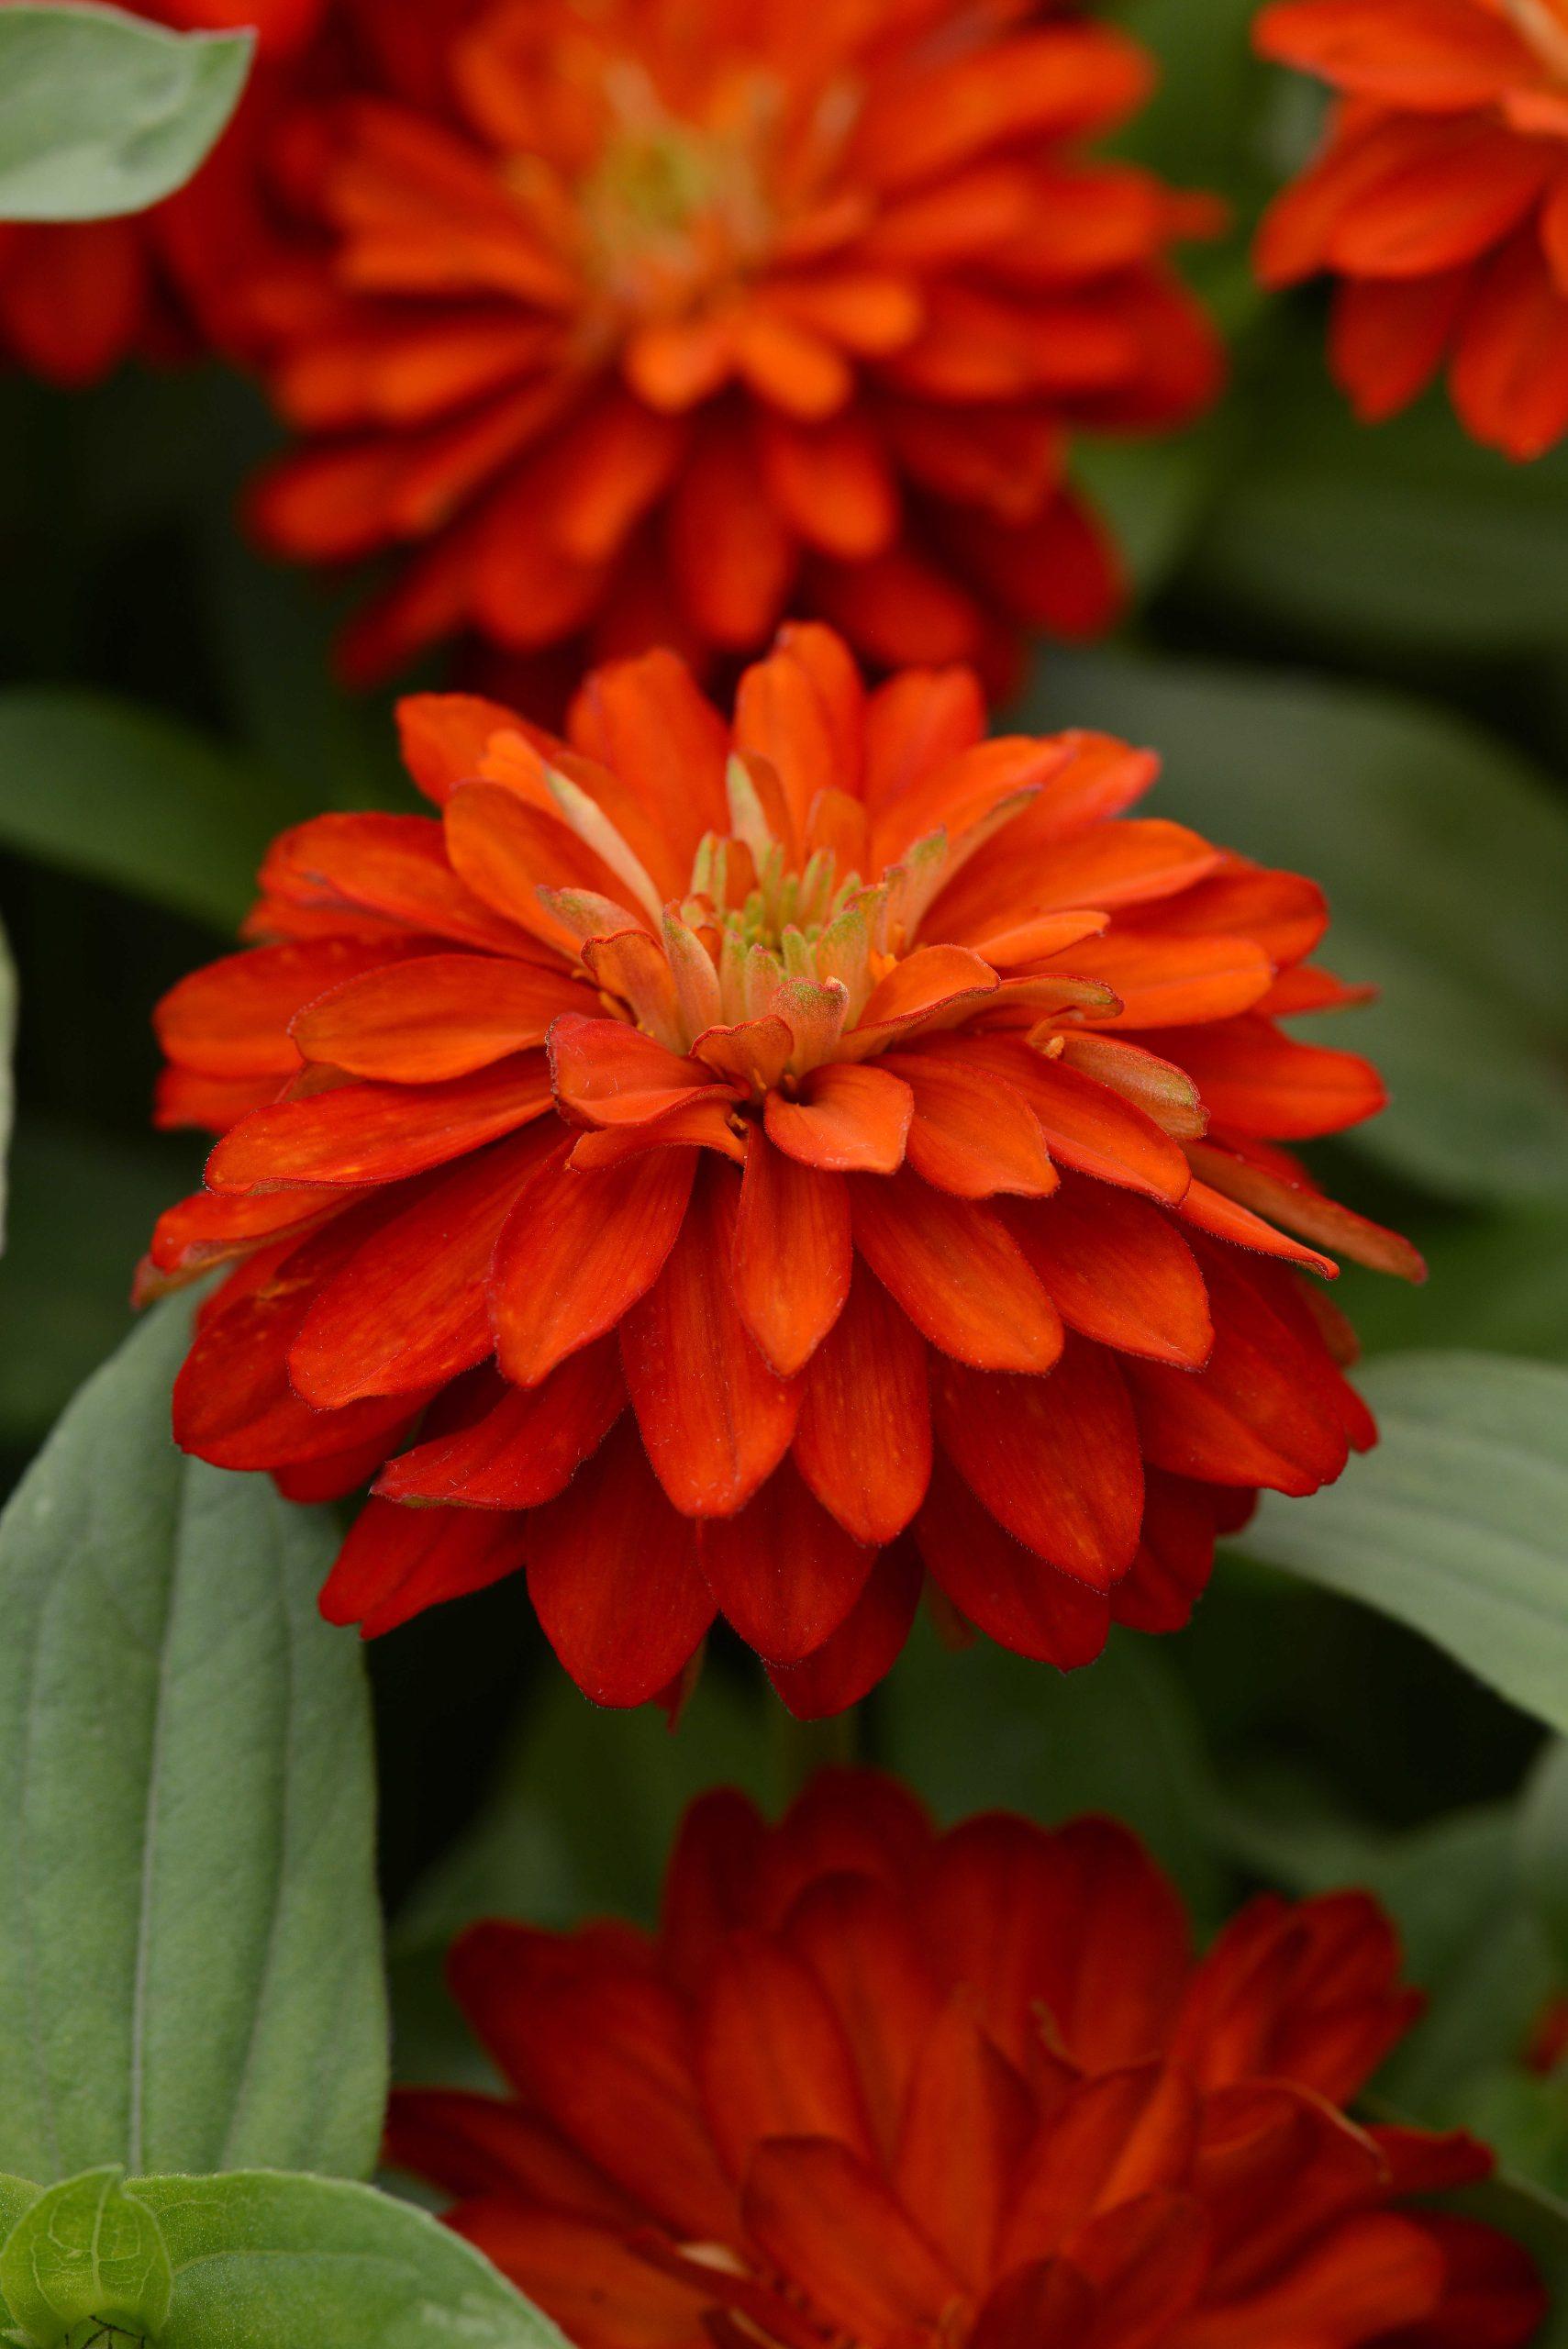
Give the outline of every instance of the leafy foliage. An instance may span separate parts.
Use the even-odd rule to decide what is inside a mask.
[[[0,1586],[7,1629],[0,1675],[0,2163],[44,2182],[97,2164],[201,2170],[260,2162],[363,2175],[374,2157],[384,2085],[385,2043],[372,1857],[372,1791],[367,1709],[356,1643],[320,1623],[314,1600],[331,1548],[328,1529],[262,1485],[181,1460],[167,1437],[167,1389],[188,1331],[184,1307],[162,1308],[79,1396],[0,1520]]]
[[[192,176],[224,128],[240,95],[255,43],[250,32],[180,35],[108,6],[12,5],[0,17],[0,221],[80,221],[137,212],[170,195]]]

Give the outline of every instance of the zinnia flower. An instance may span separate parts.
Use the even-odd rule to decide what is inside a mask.
[[[587,633],[600,659],[670,640],[673,615],[689,650],[754,654],[786,611],[817,610],[881,664],[975,659],[1022,623],[1092,632],[1118,601],[1117,558],[1065,473],[1070,427],[1137,433],[1183,424],[1211,399],[1219,375],[1217,342],[1164,261],[1173,239],[1213,216],[1133,167],[1088,160],[1083,144],[1136,109],[1149,88],[1148,60],[1128,38],[1051,0],[873,0],[856,8],[484,0],[449,18],[445,51],[422,81],[368,84],[286,142],[286,185],[303,220],[302,271],[273,300],[275,401],[312,443],[264,483],[254,512],[272,547],[313,561],[400,556],[402,573],[350,640],[350,666],[373,674],[460,629],[523,654]]]
[[[475,1926],[453,1950],[450,1981],[513,2095],[406,2090],[393,2099],[390,2157],[462,2198],[450,2220],[553,2317],[578,2349],[1518,2349],[1539,2326],[1546,2302],[1529,2259],[1507,2237],[1412,2199],[1486,2176],[1491,2157],[1473,2138],[1356,2123],[1342,2110],[1411,2022],[1421,2000],[1400,1988],[1395,1932],[1365,1896],[1253,1902],[1196,1961],[1177,1895],[1125,1829],[1090,1818],[1050,1834],[1008,1815],[975,1818],[941,1837],[899,1787],[869,1775],[819,1779],[774,1830],[735,1793],[709,1795],[687,1816],[655,1935],[613,1922],[559,1936],[498,1922]]]
[[[1568,6],[1563,0],[1275,0],[1256,21],[1262,54],[1322,76],[1343,94],[1322,154],[1266,216],[1258,251],[1264,281],[1282,286],[1326,270],[1339,277],[1330,340],[1333,371],[1365,420],[1383,419],[1407,406],[1446,363],[1454,406],[1470,434],[1519,460],[1538,457],[1568,431]]]
[[[328,0],[121,0],[127,12],[184,32],[256,28],[260,59],[237,116],[191,185],[141,215],[78,223],[39,224],[0,223],[0,356],[61,388],[77,388],[100,380],[131,354],[161,356],[191,340],[226,340],[221,325],[231,310],[235,271],[257,258],[259,201],[252,188],[252,143],[258,113],[266,114],[317,32]]]
[[[267,942],[183,981],[161,1007],[165,1118],[221,1130],[202,1193],[161,1219],[149,1286],[251,1252],[210,1301],[175,1396],[178,1442],[218,1465],[272,1470],[294,1494],[344,1493],[381,1472],[325,1593],[328,1614],[376,1631],[523,1566],[539,1617],[570,1672],[600,1702],[642,1702],[679,1675],[719,1609],[804,1711],[852,1702],[898,1653],[925,1564],[955,1609],[1011,1648],[1068,1666],[1096,1654],[1111,1620],[1173,1629],[1207,1576],[1216,1529],[1240,1521],[1257,1486],[1310,1493],[1375,1431],[1335,1364],[1343,1331],[1296,1270],[1332,1273],[1321,1245],[1418,1274],[1407,1244],[1329,1202],[1275,1142],[1350,1126],[1383,1097],[1362,1060],[1285,1040],[1276,1018],[1348,996],[1304,962],[1326,923],[1317,888],[1218,850],[1171,820],[1125,818],[1157,763],[1098,735],[984,740],[981,692],[966,671],[905,673],[867,696],[840,640],[806,624],[743,676],[730,727],[667,652],[592,676],[573,709],[569,747],[498,707],[459,696],[403,705],[409,765],[441,815],[328,814],[284,835],[268,857],[250,934]]]

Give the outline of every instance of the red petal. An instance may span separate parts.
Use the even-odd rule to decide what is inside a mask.
[[[288,1034],[295,1014],[325,991],[391,962],[395,969],[396,946],[331,938],[315,941],[260,947],[217,962],[182,980],[158,1005],[153,1020],[159,1041],[169,1058],[189,1068],[219,1077],[292,1076],[301,1067],[301,1054]]]
[[[498,2097],[472,2091],[428,2088],[395,2090],[390,2104],[384,2157],[390,2165],[420,2176],[459,2196],[492,2192],[546,2202],[584,2216],[598,2216],[622,2226],[638,2219],[637,2208],[567,2143],[547,2121]]]
[[[539,1117],[553,1106],[543,1052],[525,1053],[468,1076],[418,1088],[358,1083],[255,1110],[219,1141],[208,1161],[206,1179],[215,1191],[390,1182],[428,1172]]]
[[[536,1386],[564,1358],[612,1330],[656,1280],[683,1225],[697,1164],[697,1153],[686,1149],[662,1149],[599,1172],[569,1165],[569,1141],[539,1167],[519,1195],[495,1251],[492,1308],[500,1367],[517,1386]]]
[[[769,1679],[788,1710],[797,1719],[817,1720],[835,1715],[856,1704],[887,1674],[905,1644],[917,1601],[922,1579],[918,1554],[910,1543],[900,1542],[880,1552],[859,1599],[840,1628],[798,1666],[769,1668]]]
[[[1039,1121],[1052,1158],[1079,1172],[1170,1204],[1180,1200],[1191,1181],[1190,1169],[1181,1148],[1141,1110],[1094,1080],[1013,1039],[989,1039],[983,1047],[990,1064],[1018,1087]]]
[[[751,1931],[734,1934],[724,1949],[700,2003],[697,2033],[697,2073],[715,2143],[732,2176],[744,2177],[752,2154],[765,2140],[804,2137],[832,2140],[855,2153],[870,2154],[869,2128],[848,2043],[824,1992],[801,1959],[780,1943]]]
[[[1111,1620],[1106,1599],[1060,1571],[1003,1531],[953,1469],[939,1459],[915,1531],[921,1553],[938,1585],[967,1618],[1008,1650],[1069,1670],[1092,1662],[1103,1649]]]
[[[848,1297],[853,1257],[848,1194],[841,1176],[807,1168],[773,1145],[762,1130],[751,1129],[736,1226],[732,1273],[735,1301],[744,1323],[773,1371],[788,1378],[810,1361],[837,1320]]]
[[[689,1516],[726,1516],[741,1508],[772,1473],[790,1443],[799,1407],[799,1387],[774,1376],[749,1336],[735,1303],[730,1271],[740,1186],[728,1170],[710,1160],[703,1169],[679,1236],[657,1281],[622,1322],[622,1357],[628,1386],[653,1468],[674,1505]]]
[[[766,1133],[776,1148],[807,1166],[826,1172],[890,1174],[902,1163],[914,1103],[908,1086],[880,1068],[839,1063],[817,1068],[803,1081],[799,1098],[792,1101],[777,1091],[768,1094],[764,1113]]]
[[[503,732],[528,731],[526,721],[506,705],[471,695],[429,693],[405,696],[397,702],[395,713],[404,763],[417,787],[439,807],[443,807],[458,785],[477,778],[481,761],[493,735]]]
[[[1186,1030],[1161,1040],[1192,1076],[1216,1124],[1274,1140],[1307,1138],[1341,1130],[1378,1113],[1387,1097],[1375,1070],[1364,1060],[1346,1052],[1295,1042],[1261,1019],[1237,1019],[1217,1028]]]
[[[318,1408],[339,1407],[368,1395],[396,1395],[443,1383],[488,1357],[494,1346],[487,1294],[491,1259],[503,1225],[552,1141],[547,1127],[495,1146],[435,1184],[409,1208],[376,1230],[319,1292],[292,1349],[289,1374],[301,1395]]]
[[[452,940],[458,943],[539,959],[539,946],[526,932],[498,916],[466,886],[449,861],[440,824],[431,818],[373,813],[322,815],[281,835],[269,852],[260,876],[261,894],[307,907],[362,909],[424,934]]]
[[[649,1969],[642,1949],[610,1943],[596,1951],[590,1936],[559,1943],[517,1926],[488,1921],[468,1930],[453,1947],[449,1970],[453,1993],[506,2073],[581,2152],[640,2206],[687,2240],[734,2242],[737,2223],[733,2195],[718,2166],[695,2085],[692,2032],[684,2003]]]
[[[873,2343],[899,2337],[909,2328],[933,2326],[959,2288],[958,2278],[906,2215],[893,2194],[869,2165],[842,2144],[828,2139],[796,2138],[773,2141],[758,2148],[742,2196],[746,2232],[772,2269],[791,2278],[833,2330]]]
[[[959,1360],[996,1370],[1038,1371],[1049,1368],[1061,1352],[1062,1327],[1054,1308],[998,1216],[979,1203],[955,1201],[906,1171],[892,1177],[860,1177],[852,1186],[851,1208],[856,1246],[877,1276],[930,1342]]]
[[[518,1390],[497,1382],[498,1398],[473,1426],[427,1441],[388,1464],[374,1487],[380,1497],[395,1501],[448,1502],[478,1508],[523,1509],[554,1497],[607,1434],[626,1403],[617,1351],[612,1340],[605,1339],[563,1361],[538,1387]]]
[[[973,2290],[983,2289],[992,2274],[999,2228],[1017,2167],[1036,2119],[1034,2101],[1020,2077],[984,2032],[973,2004],[957,1990],[929,2032],[912,2076],[893,2174],[902,2202]]]
[[[556,1020],[550,1030],[549,1048],[552,1077],[561,1102],[586,1124],[597,1127],[644,1122],[699,1100],[710,1091],[726,1100],[735,1097],[729,1088],[718,1086],[712,1071],[700,1063],[678,1056],[626,1021],[567,1014]]]
[[[1105,1345],[1190,1368],[1202,1365],[1213,1346],[1213,1330],[1203,1278],[1190,1249],[1164,1213],[1151,1203],[1082,1177],[1069,1177],[1054,1198],[1009,1212],[1008,1222],[1027,1259],[1071,1329]]]
[[[484,1588],[519,1568],[522,1563],[521,1522],[517,1518],[453,1510],[408,1509],[372,1498],[360,1512],[321,1593],[320,1609],[329,1623],[359,1623],[368,1639],[395,1629],[428,1607]]]
[[[709,1627],[715,1609],[696,1564],[695,1531],[669,1504],[650,1471],[633,1423],[624,1419],[562,1497],[529,1516],[527,1538],[528,1590],[541,1625],[566,1670],[595,1703],[624,1708],[648,1702],[679,1673]]]
[[[929,1184],[961,1197],[980,1198],[1005,1193],[1033,1198],[1048,1197],[1059,1180],[1050,1162],[1038,1121],[1019,1094],[946,1052],[929,1051],[887,1055],[884,1065],[911,1086],[915,1107],[907,1141],[907,1160],[913,1171]]]
[[[1262,1486],[1302,1496],[1340,1475],[1349,1452],[1338,1390],[1344,1385],[1328,1354],[1306,1340],[1270,1281],[1288,1277],[1208,1242],[1198,1242],[1199,1260],[1208,1288],[1217,1340],[1207,1368],[1196,1375],[1129,1360],[1124,1367],[1135,1398],[1144,1450],[1154,1466],[1219,1485]]]
[[[861,1595],[875,1560],[875,1551],[854,1541],[815,1498],[787,1457],[747,1506],[735,1515],[704,1521],[699,1546],[700,1564],[718,1607],[734,1630],[769,1663],[788,1666],[803,1662],[839,1630]]]
[[[661,2273],[626,2241],[625,2232],[534,2200],[497,2195],[465,2202],[445,2220],[562,2329],[578,2349],[689,2349],[705,2338],[704,2321],[713,2298],[695,2281]]]
[[[423,957],[351,977],[298,1014],[291,1029],[295,1042],[306,1058],[365,1077],[421,1084],[463,1075],[522,1049],[541,1044],[557,1014],[582,1009],[593,998],[564,972],[550,972],[537,965],[471,954]]]
[[[1274,963],[1265,949],[1250,937],[1200,935],[1195,937],[1118,925],[1104,938],[1088,940],[1070,952],[1074,973],[1105,981],[1120,999],[1122,1009],[1102,1024],[1118,1029],[1169,1028],[1190,1023],[1226,1020],[1245,1012],[1266,994],[1274,978]],[[1161,1039],[1171,1057],[1186,1066],[1186,1055],[1169,1037]]]
[[[1096,2214],[1160,2188],[1184,2185],[1197,2142],[1201,2108],[1198,2092],[1184,2072],[1152,2064],[1107,2073],[1076,2086],[1043,2125],[1027,2163],[1021,2165],[999,2259],[1002,2268],[1062,2248]]]
[[[940,2009],[940,2000],[922,1959],[902,1901],[884,1885],[840,1872],[819,1877],[803,1892],[790,1910],[784,1929],[789,1944],[807,1962],[830,2000],[850,2043],[878,2154],[886,2165],[895,2150],[910,2080]]]
[[[1072,1337],[1050,1376],[1018,1380],[943,1363],[937,1371],[934,1398],[937,1432],[941,1447],[998,1523],[1050,1564],[1104,1593],[1129,1570],[1137,1549],[1143,1509],[1142,1463],[1133,1409],[1113,1354],[1084,1340]]]
[[[811,1363],[793,1449],[794,1461],[817,1497],[857,1542],[889,1542],[909,1524],[924,1496],[930,1472],[931,1441],[926,1342],[862,1263],[856,1267],[848,1305]]]

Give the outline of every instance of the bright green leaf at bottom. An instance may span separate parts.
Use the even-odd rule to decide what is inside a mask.
[[[1568,1731],[1568,1369],[1479,1354],[1446,1353],[1386,1356],[1369,1365],[1359,1381],[1380,1422],[1381,1442],[1369,1454],[1352,1459],[1340,1481],[1305,1501],[1267,1494],[1242,1540],[1248,1553],[1375,1607],[1422,1632],[1513,1703],[1559,1730]]]
[[[118,2166],[99,2169],[50,2188],[30,2206],[0,2252],[0,2292],[28,2349],[57,2349],[74,2327],[88,2322],[148,2340],[161,2337],[170,2313],[173,2274],[158,2221],[145,2206],[124,2190]]]
[[[557,2329],[462,2239],[414,2207],[365,2187],[301,2176],[250,2171],[223,2176],[149,2178],[136,2181],[133,2191],[159,2220],[175,2272],[172,2314],[158,2339],[157,2349],[564,2349]]]

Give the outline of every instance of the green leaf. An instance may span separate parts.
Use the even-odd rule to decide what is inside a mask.
[[[256,868],[273,834],[311,811],[308,803],[260,767],[252,767],[215,748],[185,724],[106,696],[49,689],[14,688],[0,694],[0,845],[229,930],[250,902]]]
[[[1249,391],[1253,430],[1239,446],[1195,550],[1187,580],[1209,605],[1232,607],[1254,627],[1260,615],[1364,658],[1369,640],[1429,657],[1460,651],[1512,659],[1529,651],[1560,651],[1568,622],[1568,449],[1525,466],[1468,439],[1440,388],[1407,416],[1373,429],[1359,422],[1327,374],[1321,307],[1314,302],[1296,317],[1277,309],[1266,370]]]
[[[0,928],[0,1253],[5,1249],[9,1199],[8,1162],[15,1110],[13,1060],[17,1024],[17,974],[4,930]]]
[[[13,2318],[34,2349],[58,2349],[70,2329],[87,2321],[141,2338],[160,2335],[170,2315],[173,2274],[160,2226],[150,2210],[124,2189],[117,2165],[92,2171],[50,2188],[32,2203],[0,2251],[0,2291]]]
[[[1291,1027],[1361,1052],[1378,1063],[1391,1092],[1390,1108],[1354,1135],[1354,1141],[1433,1189],[1458,1198],[1560,1202],[1568,1190],[1568,1081],[1562,1054],[1568,1015],[1568,818],[1545,777],[1515,752],[1451,716],[1405,697],[1244,668],[1106,654],[1052,654],[1029,716],[1048,725],[1098,725],[1157,749],[1166,778],[1149,805],[1251,856],[1306,874],[1325,885],[1334,918],[1323,958],[1349,979],[1376,985],[1381,998],[1368,1009]]]
[[[1553,1742],[1543,1753],[1527,1784],[1518,1813],[1518,1860],[1521,1885],[1551,1942],[1562,1983],[1568,1984],[1568,1742]]]
[[[169,1388],[189,1336],[184,1302],[161,1308],[77,1397],[0,1520],[0,2163],[21,2174],[52,2178],[102,2163],[195,2171],[261,2163],[363,2174],[374,2158],[385,2084],[385,2034],[373,1861],[373,1790],[367,1702],[358,1642],[322,1624],[316,1602],[333,1538],[323,1518],[282,1501],[268,1483],[183,1460],[168,1437]]]
[[[1513,1703],[1559,1730],[1568,1731],[1568,1370],[1477,1354],[1446,1353],[1387,1355],[1368,1365],[1360,1381],[1381,1425],[1381,1442],[1369,1454],[1352,1460],[1339,1483],[1303,1501],[1266,1494],[1243,1542],[1249,1553],[1379,1609],[1422,1632]]]
[[[134,2192],[158,2216],[175,2271],[174,2308],[156,2349],[345,2349],[359,2343],[391,2349],[563,2349],[561,2333],[468,2244],[417,2209],[365,2187],[306,2176],[255,2173],[207,2177],[152,2177],[136,2181]]]
[[[254,33],[178,34],[113,8],[59,5],[12,5],[0,11],[0,221],[78,221],[134,213],[159,202],[191,178],[225,128],[239,101],[254,48]]]
[[[1213,1796],[1196,1720],[1169,1664],[1148,1640],[1116,1635],[1094,1666],[1063,1676],[983,1641],[958,1653],[947,1652],[928,1623],[920,1623],[881,1694],[880,1718],[886,1761],[949,1821],[975,1810],[1003,1806],[1051,1824],[1086,1811],[1108,1812],[1131,1825],[1177,1880],[1198,1915],[1212,1919],[1222,1904],[1211,1835]]]

